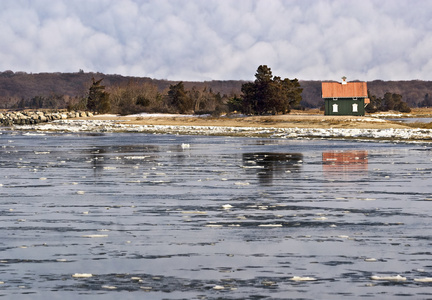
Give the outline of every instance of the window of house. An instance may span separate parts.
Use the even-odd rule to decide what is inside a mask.
[[[354,112],[358,112],[358,104],[354,103],[352,106],[352,111]]]
[[[333,111],[334,112],[338,112],[338,104],[334,104],[332,105]]]

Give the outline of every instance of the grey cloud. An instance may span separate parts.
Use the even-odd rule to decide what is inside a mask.
[[[350,79],[373,80],[421,79],[432,80],[432,59],[429,54],[432,44],[432,22],[428,14],[432,11],[432,2],[417,0],[356,1],[352,0],[294,0],[290,1],[274,0],[208,0],[162,0],[154,1],[132,0],[69,1],[15,0],[2,0],[0,6],[0,70],[35,72],[75,72],[79,69],[127,75],[184,80],[235,79],[252,79],[258,64],[268,64],[276,74],[284,77],[306,79],[338,79],[344,75]]]

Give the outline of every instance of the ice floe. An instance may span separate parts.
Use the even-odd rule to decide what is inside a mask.
[[[113,289],[111,290],[116,289],[118,288],[114,286],[104,285],[101,287],[104,289]]]
[[[87,238],[101,238],[108,237],[108,235],[100,234],[94,234],[90,235],[82,235],[82,237]]]
[[[134,132],[153,133],[176,134],[218,135],[234,135],[238,134],[250,136],[260,136],[265,135],[276,138],[360,138],[400,140],[432,140],[432,129],[406,128],[370,129],[350,128],[284,128],[262,127],[245,127],[211,126],[188,126],[166,125],[136,125],[124,124],[118,121],[96,120],[68,120],[57,120],[50,123],[44,123],[33,125],[26,125],[16,126],[15,129],[22,130],[52,131],[73,132]],[[181,147],[186,148],[191,145],[185,144]],[[374,119],[375,122],[379,119]]]
[[[212,288],[215,290],[223,290],[224,288],[224,286],[216,285]]]
[[[370,277],[372,278],[370,279],[375,280],[393,281],[406,281],[407,278],[399,275],[393,276],[377,276],[375,275]]]
[[[417,282],[428,282],[426,283],[432,282],[432,278],[428,277],[424,277],[426,278],[415,278],[414,281]]]
[[[312,277],[306,277],[296,276],[292,276],[294,277],[290,278],[290,280],[295,281],[316,281],[316,278]]]
[[[93,276],[91,273],[76,273],[72,275],[72,277],[77,278],[89,278]]]
[[[375,262],[378,260],[375,258],[365,258],[364,261],[367,262]]]

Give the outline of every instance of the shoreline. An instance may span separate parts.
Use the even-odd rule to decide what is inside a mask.
[[[81,132],[104,133],[137,133],[158,134],[191,135],[226,136],[257,137],[288,139],[340,139],[376,141],[407,142],[413,142],[432,143],[432,129],[418,129],[406,127],[400,128],[352,128],[330,127],[326,128],[310,127],[283,127],[261,126],[228,126],[196,125],[180,125],[132,124],[119,120],[96,120],[82,119],[80,120],[59,120],[48,123],[33,125],[16,126],[14,130],[25,131],[50,132],[64,132],[77,133]]]
[[[286,115],[264,116],[230,116],[220,117],[166,114],[142,114],[123,116],[109,114],[78,118],[57,120],[46,123],[23,125],[12,125],[10,130],[46,132],[91,132],[102,133],[131,132],[153,134],[165,134],[204,135],[258,137],[290,139],[344,139],[355,140],[432,143],[432,129],[414,128],[400,122],[386,120],[381,117],[396,117],[394,113],[381,114],[377,116],[325,116],[321,114],[298,112]],[[398,117],[417,117],[419,113],[408,115],[397,114]]]

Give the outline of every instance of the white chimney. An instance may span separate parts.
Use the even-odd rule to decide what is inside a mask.
[[[347,84],[346,79],[347,79],[344,75],[342,78],[342,82],[343,86],[345,84]]]

